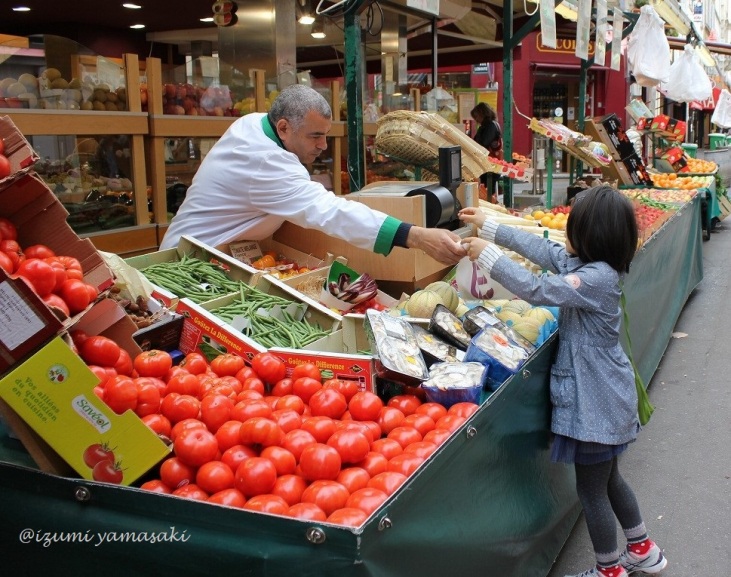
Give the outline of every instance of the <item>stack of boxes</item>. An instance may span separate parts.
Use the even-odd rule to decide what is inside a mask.
[[[587,121],[587,133],[591,134],[595,140],[601,141],[609,148],[613,161],[608,170],[614,172],[613,176],[626,185],[652,185],[652,181],[647,171],[643,161],[637,153],[632,143],[627,136],[617,115],[613,113],[594,121]]]

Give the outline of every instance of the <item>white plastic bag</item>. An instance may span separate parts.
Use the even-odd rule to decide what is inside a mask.
[[[658,83],[667,81],[670,69],[670,47],[664,32],[664,24],[662,20],[649,4],[641,7],[641,14],[628,42],[628,58],[631,71],[640,86],[655,87]]]
[[[662,88],[667,97],[677,102],[689,102],[706,100],[712,96],[712,84],[692,46],[686,44],[684,51],[671,65],[669,77],[666,83],[663,83]]]
[[[713,114],[711,120],[712,123],[722,128],[731,128],[731,94],[728,90],[723,89],[720,95]]]

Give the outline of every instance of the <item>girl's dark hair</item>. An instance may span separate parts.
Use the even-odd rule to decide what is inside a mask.
[[[588,190],[577,195],[568,218],[566,230],[567,236],[578,257],[585,263],[604,261],[619,273],[628,272],[637,247],[638,233],[634,210],[630,201],[616,190],[606,185],[602,185]]]
[[[475,114],[478,113],[488,122],[495,121],[497,117],[496,112],[487,104],[483,102],[479,102],[471,111],[471,115],[474,119]]]

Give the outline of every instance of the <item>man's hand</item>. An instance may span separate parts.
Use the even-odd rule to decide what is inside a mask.
[[[456,264],[462,257],[466,256],[466,252],[460,243],[461,241],[460,237],[454,233],[444,229],[413,226],[409,231],[406,243],[409,248],[420,249],[436,260],[444,264]]]
[[[480,208],[472,207],[465,207],[459,211],[458,218],[464,222],[476,225],[478,229],[481,228],[486,218],[485,214]]]

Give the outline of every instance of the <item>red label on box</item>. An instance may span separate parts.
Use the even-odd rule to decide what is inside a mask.
[[[665,130],[667,127],[670,120],[670,117],[666,115],[658,115],[653,119],[652,124],[652,129],[659,130]]]

